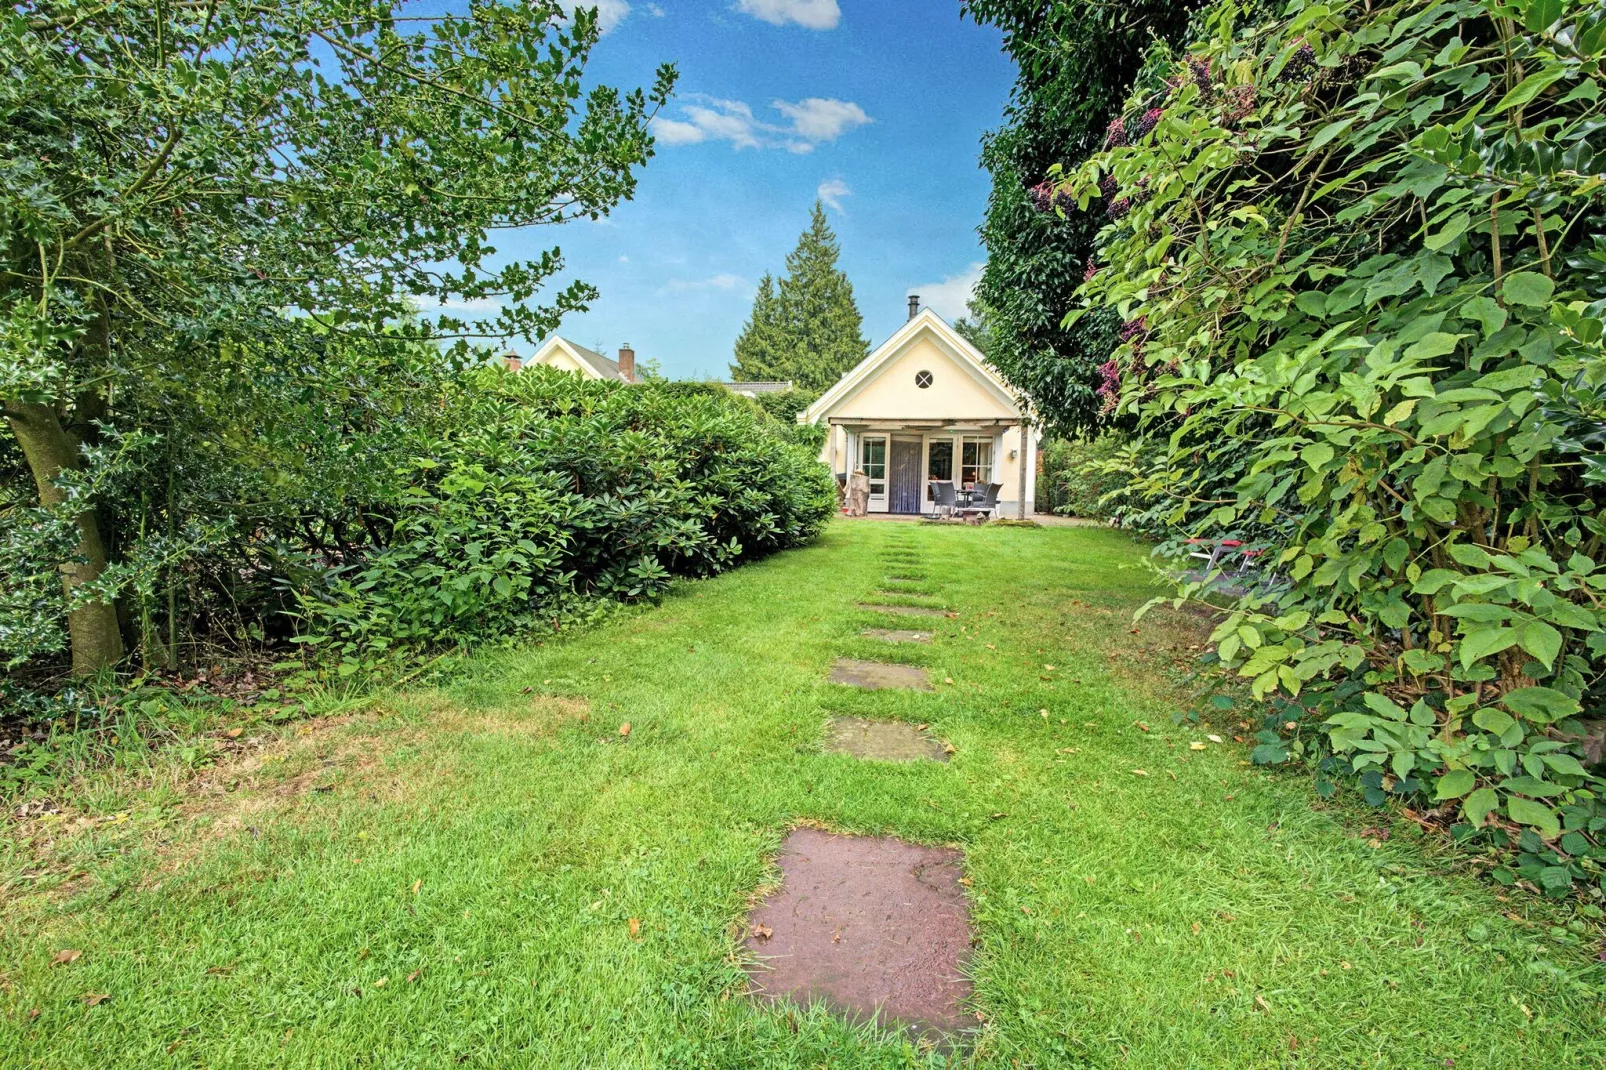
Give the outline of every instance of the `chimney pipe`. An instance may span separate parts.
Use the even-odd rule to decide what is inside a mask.
[[[624,381],[632,383],[636,382],[635,361],[635,354],[629,343],[624,343],[618,351],[618,361],[621,377]]]
[[[908,300],[908,317],[911,321],[918,314],[920,305],[920,300],[919,296],[915,294],[910,294]]]
[[[507,369],[511,372],[517,372],[521,370],[522,364],[522,360],[516,353],[508,352],[503,355],[502,359]]]

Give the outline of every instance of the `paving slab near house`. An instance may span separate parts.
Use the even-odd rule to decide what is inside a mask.
[[[836,717],[827,723],[824,751],[866,759],[903,762],[914,761],[947,762],[948,751],[942,742],[934,738],[920,726],[900,721],[877,720],[855,717]]]
[[[859,603],[858,608],[869,611],[897,615],[939,618],[949,616],[948,611],[928,607],[864,603]]]
[[[897,643],[931,643],[934,633],[927,631],[900,629],[866,628],[861,631],[861,636]]]
[[[843,658],[839,658],[833,664],[829,679],[833,682],[872,691],[897,688],[929,691],[934,689],[926,669],[918,666]]]
[[[782,877],[779,890],[751,911],[746,946],[755,959],[748,969],[752,992],[769,1000],[786,998],[803,1005],[819,1000],[856,1022],[875,1017],[927,1037],[953,1036],[977,1024],[964,1007],[972,989],[964,971],[970,945],[969,910],[960,882],[962,856],[957,850],[922,846],[892,838],[844,836],[802,827],[787,835],[777,861]]]

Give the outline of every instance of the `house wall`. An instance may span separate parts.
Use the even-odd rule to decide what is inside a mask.
[[[880,370],[870,382],[831,411],[832,418],[993,420],[1014,418],[1015,410],[1002,402],[975,379],[974,375],[951,358],[928,336],[918,338],[898,357]],[[915,377],[922,369],[933,375],[932,385],[924,390],[916,386]]]
[[[563,371],[574,372],[579,372],[584,378],[593,379],[597,377],[589,367],[582,364],[560,347],[553,347],[550,351],[531,363],[536,363]]]

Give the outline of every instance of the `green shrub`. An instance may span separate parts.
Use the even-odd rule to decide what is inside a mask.
[[[757,409],[715,385],[662,383],[622,386],[534,368],[514,376],[494,369],[475,372],[452,385],[443,400],[452,430],[406,464],[389,537],[379,546],[325,572],[312,571],[300,593],[308,641],[330,643],[345,664],[354,666],[399,644],[438,646],[514,635],[563,614],[579,599],[628,600],[658,595],[674,576],[708,576],[754,557],[799,544],[816,534],[835,508],[830,476],[809,452],[780,439]]]
[[[1094,309],[1117,310],[1126,323],[1114,365],[1123,408],[1170,445],[1166,487],[1189,534],[1228,535],[1252,524],[1272,533],[1284,582],[1239,600],[1213,634],[1220,660],[1262,696],[1280,696],[1297,730],[1268,729],[1258,761],[1330,747],[1329,769],[1357,771],[1375,794],[1421,794],[1466,835],[1493,828],[1521,846],[1521,872],[1558,894],[1576,877],[1598,883],[1606,857],[1605,784],[1581,764],[1579,715],[1600,712],[1606,653],[1606,494],[1599,457],[1606,378],[1606,213],[1599,176],[1599,62],[1606,49],[1606,8],[1564,0],[1403,0],[1378,5],[1295,1],[1276,22],[1250,23],[1238,3],[1220,2],[1203,13],[1187,57],[1158,52],[1106,146],[1066,184],[1083,206],[1102,199],[1107,217],[1095,275],[1082,288]]]
[[[1120,514],[1119,498],[1130,479],[1119,462],[1127,444],[1124,437],[1116,434],[1107,434],[1091,439],[1053,439],[1043,443],[1041,467],[1036,498],[1040,509],[1059,515],[1102,520],[1116,519]]]

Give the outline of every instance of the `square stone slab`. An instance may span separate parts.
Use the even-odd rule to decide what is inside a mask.
[[[903,762],[923,760],[945,762],[948,756],[942,744],[914,725],[906,722],[867,719],[855,717],[837,717],[828,722],[824,748],[827,752],[844,754],[867,759]]]
[[[898,615],[939,618],[947,616],[946,611],[926,607],[860,603],[859,608],[870,611]]]
[[[897,643],[931,643],[933,636],[933,632],[899,629],[867,628],[861,631],[861,636]]]
[[[968,905],[960,885],[962,855],[956,850],[919,846],[895,839],[835,835],[801,827],[787,836],[777,861],[783,874],[780,890],[752,910],[746,946],[757,960],[748,970],[752,990],[765,999],[789,998],[801,1005],[820,1000],[855,1020],[880,1015],[932,1037],[975,1026],[975,1019],[962,1008],[972,989],[963,972],[970,945]]]
[[[930,691],[934,689],[924,668],[910,665],[840,658],[833,663],[829,680],[834,683],[843,684],[871,691],[892,688],[912,689]]]

